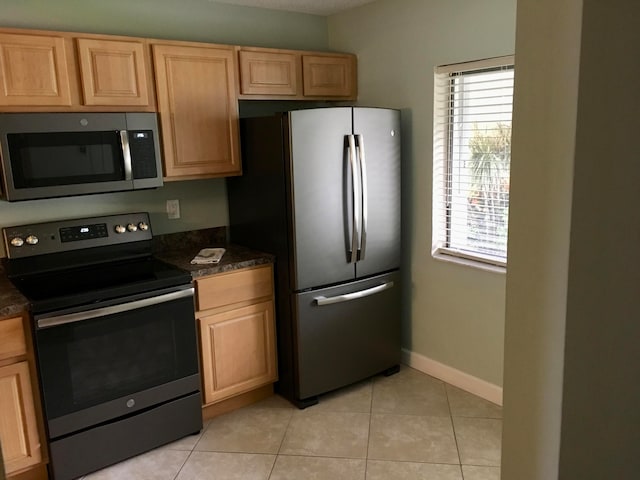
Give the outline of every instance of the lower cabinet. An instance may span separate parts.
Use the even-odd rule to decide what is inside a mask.
[[[197,312],[200,340],[204,397],[205,405],[216,403],[273,383],[277,380],[276,349],[272,265],[267,265],[196,279],[197,303]]]
[[[38,432],[28,363],[25,361],[0,367],[0,438],[6,473],[8,475],[31,466],[37,465],[41,460],[41,449]]]
[[[39,478],[43,475],[46,458],[41,441],[41,433],[34,389],[35,382],[30,369],[32,358],[25,333],[22,316],[0,320],[0,441],[5,473],[8,478]]]

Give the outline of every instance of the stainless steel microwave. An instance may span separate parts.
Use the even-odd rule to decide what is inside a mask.
[[[157,118],[155,113],[0,113],[0,155],[2,179],[2,197],[9,201],[16,201],[162,187],[162,169]]]

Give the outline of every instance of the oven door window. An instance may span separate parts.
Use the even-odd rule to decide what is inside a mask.
[[[198,372],[196,335],[192,298],[185,298],[161,304],[98,318],[37,330],[36,334],[45,408],[48,418],[52,419],[176,380]]]
[[[7,135],[14,184],[14,188],[29,188],[117,181],[125,180],[123,153],[119,133],[115,131],[92,131],[86,132],[28,133]]]

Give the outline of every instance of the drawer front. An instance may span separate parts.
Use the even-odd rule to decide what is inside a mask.
[[[196,280],[197,310],[201,311],[241,302],[273,295],[273,277],[271,264],[267,266],[214,275]]]
[[[26,354],[27,350],[23,327],[23,319],[19,317],[0,320],[0,360],[1,360]]]

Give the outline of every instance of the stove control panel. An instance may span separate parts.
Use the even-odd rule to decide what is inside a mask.
[[[148,212],[124,214],[68,220],[2,228],[2,232],[8,258],[20,258],[97,247],[152,240],[152,235]]]

